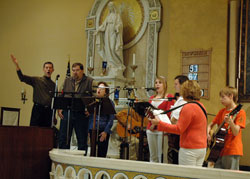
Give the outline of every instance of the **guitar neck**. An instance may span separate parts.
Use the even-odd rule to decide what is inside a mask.
[[[228,114],[229,117],[233,115],[234,115],[239,112],[242,107],[242,106],[240,103],[235,109]],[[215,137],[217,134],[223,126],[225,123],[224,119],[223,121],[218,127],[215,133],[214,134]]]
[[[225,123],[225,121],[223,121],[217,128],[215,133],[214,134],[215,137],[217,134],[218,133]]]

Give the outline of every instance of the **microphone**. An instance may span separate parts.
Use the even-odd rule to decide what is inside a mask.
[[[96,93],[96,90],[93,90],[89,91],[85,91],[84,94],[87,95],[92,95],[92,93]]]
[[[135,89],[136,91],[137,89],[138,88],[130,87],[124,87],[123,90],[127,90],[130,91]]]
[[[96,88],[105,89],[109,89],[111,87],[101,86],[99,88],[99,86]]]
[[[111,89],[119,89],[120,91],[120,86],[111,87],[101,86],[102,87],[97,86],[93,86],[93,88],[102,88],[106,89],[104,88]]]
[[[175,97],[169,97],[165,99],[168,101],[177,100],[177,98]]]
[[[150,100],[155,101],[168,101],[177,100],[176,97],[170,97],[166,98],[162,98],[158,99],[160,98],[152,99]]]
[[[56,79],[57,81],[60,76],[59,74],[58,74],[57,74]]]
[[[115,89],[120,90],[122,88],[120,86],[116,86]]]
[[[141,89],[149,91],[151,90],[155,91],[157,89],[153,87],[141,87],[135,88],[137,87],[124,87],[123,90],[131,90],[136,89],[134,90]]]
[[[151,91],[149,90],[155,91],[157,89],[153,87],[141,87],[141,89],[146,89],[144,90]]]
[[[55,84],[55,90],[54,97],[57,97],[57,93],[55,92],[58,92],[58,79],[60,76],[61,75],[57,74]],[[53,100],[53,102],[54,102],[54,101]]]

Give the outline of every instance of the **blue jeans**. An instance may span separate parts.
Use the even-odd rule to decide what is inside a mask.
[[[61,118],[59,137],[59,148],[62,149],[69,149],[70,147],[70,141],[72,134],[73,127],[75,129],[77,140],[78,146],[78,150],[86,150],[87,153],[88,144],[87,146],[87,143],[88,133],[89,119],[85,116],[84,111],[70,111],[70,117],[69,126],[68,137],[67,136],[68,116],[68,111],[63,111],[64,118],[62,120]]]

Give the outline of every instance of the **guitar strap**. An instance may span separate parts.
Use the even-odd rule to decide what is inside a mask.
[[[194,103],[200,106],[200,107],[204,113],[207,119],[207,114],[205,110],[201,105],[201,104],[195,101],[190,101],[192,102],[187,102],[190,103]],[[188,103],[186,103],[186,104],[187,104]]]
[[[188,102],[179,106],[173,108],[169,110],[165,111],[162,113],[159,114],[166,114],[175,110],[179,108],[184,106],[185,105],[190,103],[194,103],[198,105],[202,110],[204,113],[207,119],[207,114],[205,110],[198,102],[194,101],[189,101],[191,102]]]

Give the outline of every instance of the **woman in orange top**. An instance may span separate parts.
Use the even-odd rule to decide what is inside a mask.
[[[195,81],[188,80],[182,84],[181,91],[181,96],[183,96],[184,100],[188,102],[194,101],[200,104],[203,107],[201,108],[198,104],[191,103],[184,105],[180,113],[179,121],[175,124],[168,124],[161,121],[157,117],[151,121],[154,125],[158,125],[158,130],[166,132],[180,135],[179,165],[203,166],[202,165],[205,157],[207,144],[207,135],[206,131],[207,121],[206,116],[202,108],[203,108],[205,110],[203,105],[199,102],[201,95],[201,89],[198,83]]]
[[[216,162],[214,167],[217,168],[228,169],[239,170],[239,160],[243,153],[242,135],[242,131],[245,127],[246,119],[246,115],[245,111],[241,109],[235,117],[234,120],[231,115],[229,118],[228,114],[236,107],[236,103],[238,99],[238,96],[237,89],[232,87],[226,87],[221,90],[219,94],[221,103],[226,107],[222,109],[218,112],[218,113],[214,119],[208,126],[208,141],[212,140],[211,139],[210,132],[212,128],[216,123],[219,126],[225,119],[225,125],[224,123],[225,128],[229,128],[225,138],[224,148],[222,150],[219,158]]]

